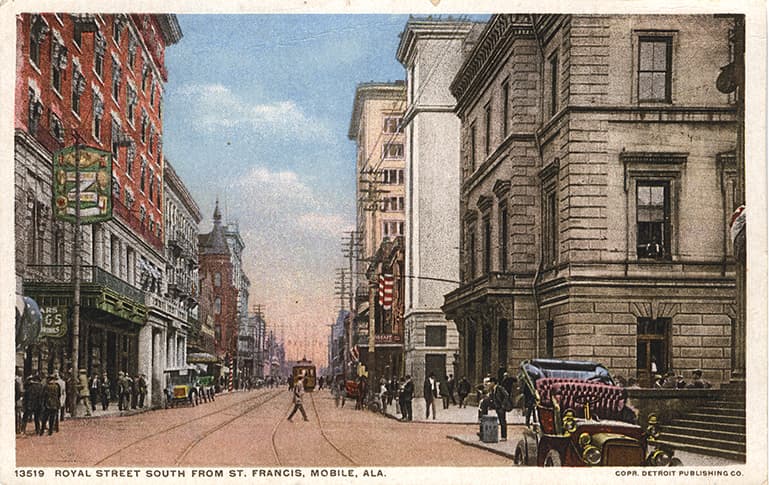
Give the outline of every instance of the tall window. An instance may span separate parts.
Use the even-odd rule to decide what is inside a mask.
[[[30,61],[36,66],[40,66],[40,50],[41,44],[48,30],[48,28],[38,16],[33,16],[32,24],[30,30],[29,55]]]
[[[433,347],[444,347],[446,344],[446,326],[428,325],[430,326],[425,326],[425,334],[426,338],[425,345]]]
[[[545,192],[544,217],[544,232],[543,236],[544,248],[543,255],[545,264],[549,266],[557,263],[558,255],[558,206],[556,189],[553,187]]]
[[[214,286],[216,287],[220,287],[221,285],[221,273],[218,272],[214,274]]]
[[[106,49],[106,41],[100,32],[96,32],[94,40],[94,71],[101,79],[103,76],[104,57]]]
[[[499,270],[503,272],[507,271],[508,235],[508,210],[506,202],[499,205],[499,235],[498,235],[500,244],[499,251]]]
[[[113,118],[112,122],[111,139],[111,147],[113,160],[118,160],[119,156],[119,150],[121,134],[120,126],[116,122]]]
[[[103,101],[99,95],[95,90],[93,93],[93,121],[92,132],[94,137],[97,141],[101,141],[101,127],[104,108]]]
[[[64,141],[64,128],[62,123],[60,119],[51,111],[50,122],[50,126],[51,134],[57,141],[62,142]]]
[[[143,193],[145,189],[145,183],[147,166],[147,162],[143,159],[142,162],[140,170],[140,191]]]
[[[81,97],[85,89],[86,85],[85,79],[82,73],[78,69],[73,69],[72,78],[71,108],[74,113],[80,115],[80,105]]]
[[[559,95],[558,97],[559,71],[559,62],[558,53],[556,52],[549,58],[550,82],[550,94],[549,98],[550,104],[550,117],[554,116],[558,110],[558,103]]]
[[[492,234],[490,218],[488,216],[483,218],[483,232],[484,230],[483,239],[484,248],[483,253],[483,270],[484,274],[489,274],[491,270],[491,266]]]
[[[154,189],[155,181],[152,168],[149,168],[149,173],[148,177],[149,183],[149,200],[150,202],[154,202]]]
[[[474,171],[476,167],[476,160],[477,138],[477,132],[475,124],[473,123],[470,128],[470,152],[471,170]]]
[[[120,85],[121,83],[120,79],[121,73],[121,68],[116,58],[113,56],[112,73],[112,96],[115,101],[119,102]]]
[[[637,257],[648,258],[664,258],[670,256],[670,210],[669,181],[638,181],[636,188],[637,249]]]
[[[509,81],[506,80],[502,86],[502,121],[503,133],[506,137],[509,132],[509,102],[510,86]]]
[[[61,94],[62,90],[63,71],[66,67],[67,63],[67,49],[55,38],[54,38],[51,45],[51,71],[52,87],[57,93]]]
[[[137,100],[137,95],[135,90],[130,84],[126,84],[126,90],[127,112],[127,119],[130,125],[134,126],[134,119],[135,111]]]
[[[115,44],[119,46],[121,37],[122,25],[121,20],[117,17],[114,18],[113,27],[113,37],[112,37],[115,42]]]
[[[484,145],[485,155],[488,156],[490,152],[491,142],[491,105],[490,103],[485,106],[484,131]]]
[[[383,158],[396,159],[403,158],[404,154],[403,145],[402,143],[388,143],[383,146]]]
[[[467,244],[467,254],[469,278],[474,279],[476,275],[476,230],[475,224],[468,225]]]
[[[639,37],[638,68],[638,101],[661,102],[670,102],[672,42],[672,37]]]
[[[402,121],[402,117],[389,116],[384,118],[384,122],[383,131],[385,133],[402,133],[401,123]]]

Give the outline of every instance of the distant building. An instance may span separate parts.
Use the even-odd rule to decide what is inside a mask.
[[[214,346],[217,358],[227,366],[233,366],[237,352],[237,336],[239,319],[238,310],[238,288],[235,277],[235,269],[217,200],[213,215],[213,227],[210,233],[199,235],[199,245],[201,300],[200,317],[203,322],[212,322],[214,331]]]
[[[404,234],[405,214],[405,162],[402,120],[406,104],[406,89],[403,80],[390,83],[360,83],[356,90],[348,135],[349,139],[355,141],[357,146],[356,166],[357,228],[360,246],[355,271],[356,312],[354,334],[362,327],[367,333],[369,325],[369,292],[374,290],[365,276],[369,262],[379,248],[382,241],[393,239]],[[353,344],[357,342],[363,355],[369,340],[356,340],[353,335]]]
[[[408,105],[403,119],[406,143],[406,192],[405,283],[405,372],[421,383],[430,372],[440,376],[458,373],[459,334],[453,321],[447,321],[441,309],[444,294],[458,287],[459,274],[460,121],[453,109],[456,103],[448,87],[462,64],[465,55],[483,28],[483,24],[445,20],[409,19],[401,36],[397,57],[407,70]],[[421,387],[417,386],[417,394],[421,394]]]
[[[461,369],[474,382],[502,367],[512,370],[524,359],[537,356],[601,361],[619,376],[636,376],[647,383],[653,368],[685,374],[700,367],[711,381],[727,381],[730,374],[735,282],[727,220],[735,207],[737,116],[734,94],[721,94],[715,86],[722,67],[732,62],[732,18],[705,15],[494,15],[451,84],[462,126],[461,221],[461,286],[445,296],[444,310],[459,328]]]
[[[165,363],[168,321],[162,313],[169,303],[165,296],[165,280],[162,123],[163,86],[167,79],[164,57],[166,47],[180,41],[182,34],[175,15],[153,14],[17,14],[16,18],[15,168],[16,294],[33,297],[53,318],[66,318],[73,304],[71,265],[73,261],[73,224],[54,219],[52,162],[55,151],[78,144],[112,152],[112,220],[88,225],[81,230],[82,279],[78,366],[90,373],[106,372],[114,383],[119,371],[147,374],[151,396],[156,396]],[[64,336],[47,336],[25,349],[19,357],[25,372],[61,370],[73,364],[72,329],[66,324]]]

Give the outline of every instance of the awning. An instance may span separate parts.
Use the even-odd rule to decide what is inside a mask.
[[[215,356],[209,353],[201,352],[199,353],[189,353],[187,356],[187,363],[218,363],[219,359]]]

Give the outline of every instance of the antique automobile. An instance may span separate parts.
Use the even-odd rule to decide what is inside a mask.
[[[554,466],[661,466],[681,465],[680,459],[673,457],[673,450],[655,444],[660,432],[655,414],[649,414],[644,426],[639,425],[636,411],[627,404],[627,391],[615,384],[609,372],[603,365],[591,362],[548,359],[536,359],[522,362],[519,378],[527,414],[532,417],[524,432],[524,437],[517,443],[514,459],[515,465]]]
[[[196,405],[197,391],[196,381],[198,372],[192,367],[187,369],[176,369],[166,370],[167,378],[167,386],[165,390],[166,402],[166,407],[174,407],[178,405],[185,404]]]

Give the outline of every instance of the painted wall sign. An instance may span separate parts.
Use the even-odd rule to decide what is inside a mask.
[[[80,185],[80,202],[81,224],[89,224],[107,221],[112,218],[112,158],[111,153],[92,147],[82,146],[77,147],[71,146],[56,152],[53,158],[53,204],[55,216],[58,220],[75,223],[76,187],[76,161],[79,157]]]

